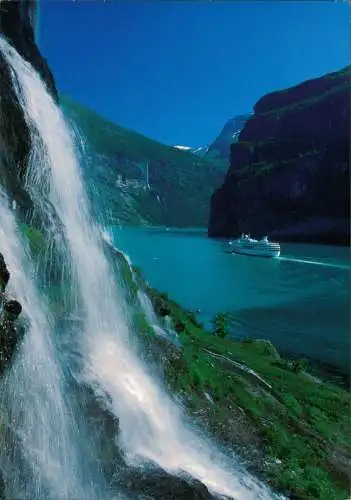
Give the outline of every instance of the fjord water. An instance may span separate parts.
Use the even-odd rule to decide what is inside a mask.
[[[67,293],[75,298],[65,312],[81,318],[70,335],[75,336],[75,349],[79,350],[82,366],[79,376],[80,380],[90,385],[96,395],[119,420],[118,446],[123,450],[125,461],[130,465],[150,462],[173,474],[186,474],[201,480],[211,491],[238,499],[272,498],[272,494],[240,467],[233,456],[229,461],[217,451],[214,445],[187,424],[181,411],[164,389],[161,381],[154,378],[138,356],[137,341],[130,327],[123,298],[103,250],[100,235],[90,215],[82,181],[73,138],[61,112],[54,102],[37,74],[6,41],[0,39],[0,48],[12,71],[14,85],[32,140],[32,147],[27,186],[35,205],[36,212],[45,223],[49,242],[66,259],[68,276]],[[64,474],[65,469],[58,467],[56,476],[47,485],[47,492],[35,490],[32,499],[57,498],[55,484],[61,482],[66,498],[103,498],[99,490],[81,492],[75,483],[69,483]],[[61,451],[69,458],[72,450],[76,452],[76,441],[61,441],[65,427],[62,422],[55,430]],[[41,392],[33,388],[23,404],[23,414],[26,419],[27,406],[48,404]],[[31,322],[34,314],[43,314],[45,322],[47,318],[41,298],[32,298],[26,309]],[[95,473],[83,468],[79,460],[70,471],[78,478]],[[58,376],[53,381],[52,396],[60,406],[61,397],[60,380]],[[47,429],[51,417],[58,426],[56,410],[50,406],[47,417],[42,425]],[[55,365],[55,352],[47,351],[46,371]],[[38,478],[46,475],[46,464],[40,461],[35,471]],[[71,428],[75,417],[73,410],[64,412],[67,426]],[[29,270],[18,262],[18,273],[23,277]],[[26,441],[29,428],[13,429],[23,433]],[[11,397],[16,398],[17,387],[13,384]],[[14,238],[11,233],[5,237]]]
[[[182,230],[114,228],[114,239],[116,244],[130,255],[133,263],[141,268],[145,277],[152,286],[165,293],[189,310],[201,310],[198,316],[210,326],[210,321],[216,313],[225,311],[230,313],[232,335],[239,338],[249,337],[270,339],[281,351],[298,356],[305,356],[334,365],[346,373],[349,369],[350,295],[350,252],[348,248],[329,246],[281,243],[282,254],[280,259],[266,259],[226,253],[222,241],[207,238],[204,230]]]

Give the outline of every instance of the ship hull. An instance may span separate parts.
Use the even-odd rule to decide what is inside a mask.
[[[269,258],[278,258],[280,255],[280,250],[264,251],[255,250],[238,248],[232,248],[232,253],[240,254],[250,256],[262,257]]]

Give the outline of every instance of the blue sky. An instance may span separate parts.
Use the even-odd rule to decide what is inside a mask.
[[[340,68],[348,64],[350,59],[350,9],[346,2],[290,2],[279,0],[268,2],[244,2],[228,1],[216,2],[184,1],[127,1],[103,2],[89,0],[83,1],[42,2],[40,10],[39,44],[53,71],[59,90],[119,124],[137,131],[165,143],[197,146],[212,142],[228,118],[252,109],[255,102],[264,94]]]

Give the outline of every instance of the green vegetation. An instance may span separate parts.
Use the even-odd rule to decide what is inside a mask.
[[[44,247],[45,240],[43,234],[39,230],[32,226],[26,225],[28,224],[21,223],[19,226],[22,234],[27,240],[29,244],[29,247],[34,256],[37,256]]]
[[[219,313],[214,317],[213,322],[213,334],[218,337],[223,339],[224,338],[229,334],[228,325],[228,315],[224,313]]]
[[[96,205],[100,211],[102,206],[108,213],[112,211],[112,219],[131,224],[150,224],[172,226],[206,226],[209,214],[210,198],[214,190],[221,184],[227,169],[227,161],[197,157],[189,152],[177,149],[157,142],[133,131],[114,124],[96,113],[76,103],[66,96],[60,96],[61,105],[65,114],[73,123],[74,127],[80,131],[86,140],[86,150],[83,156],[84,169],[91,191],[97,199]],[[128,179],[136,179],[145,180],[145,165],[149,161],[149,182],[152,190],[136,189],[121,189],[116,186],[117,175],[121,175]]]

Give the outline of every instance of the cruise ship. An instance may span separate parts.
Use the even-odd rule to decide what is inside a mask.
[[[276,258],[280,256],[280,244],[276,242],[270,242],[267,236],[264,236],[262,239],[258,240],[251,238],[250,235],[242,234],[240,238],[229,242],[230,248],[233,253],[265,257]]]

